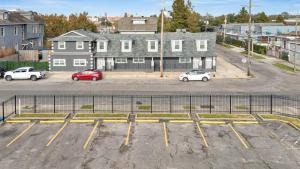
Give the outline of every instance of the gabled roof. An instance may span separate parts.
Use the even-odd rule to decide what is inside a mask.
[[[50,39],[50,41],[92,41],[96,40],[97,36],[97,34],[92,32],[83,30],[84,29],[80,29],[78,30],[74,30],[66,33],[57,37]]]
[[[117,28],[119,32],[155,32],[157,31],[157,17],[124,17],[118,21],[118,25]],[[135,20],[145,20],[145,24],[133,24],[134,19]]]
[[[11,25],[20,24],[37,23],[43,23],[43,21],[38,17],[36,13],[32,12],[33,16],[33,20],[28,19],[21,14],[21,12],[17,11],[12,11],[0,10],[0,14],[1,13],[7,12],[8,14],[8,19],[4,20],[5,19],[0,19],[0,25]]]

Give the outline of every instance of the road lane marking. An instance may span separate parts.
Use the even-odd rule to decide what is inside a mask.
[[[127,133],[127,136],[125,141],[125,145],[128,145],[129,143],[129,141],[131,129],[132,122],[130,122],[129,125]]]
[[[208,144],[202,130],[198,122],[196,122],[197,126],[198,129],[203,141],[205,147],[208,148]]]
[[[24,131],[23,131],[10,142],[5,146],[8,147],[16,141],[28,131],[30,130],[28,129],[31,129],[35,123],[30,124]]]
[[[67,126],[68,122],[65,122],[65,123],[58,131],[50,140],[46,146],[48,147],[50,144],[51,146],[51,144],[61,133],[66,126]]]
[[[96,130],[99,125],[99,121],[98,120],[94,127],[88,138],[85,143],[83,147],[83,148],[85,151],[87,147],[94,134]]]
[[[170,146],[169,145],[168,136],[167,131],[166,124],[167,123],[163,122],[164,134],[164,138],[166,147]]]
[[[231,124],[228,124],[231,129],[236,135],[237,137],[246,149],[248,149],[249,148],[245,141],[245,139],[235,130]]]

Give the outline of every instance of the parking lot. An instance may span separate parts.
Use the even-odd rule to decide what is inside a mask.
[[[33,169],[44,168],[93,168],[114,169],[130,169],[134,168],[143,169],[168,169],[229,168],[264,168],[297,169],[300,165],[300,132],[286,124],[279,122],[270,122],[263,124],[212,124],[182,123],[110,123],[95,122],[97,123],[61,123],[45,124],[35,123],[5,124],[0,127],[0,162],[1,168],[29,168]]]

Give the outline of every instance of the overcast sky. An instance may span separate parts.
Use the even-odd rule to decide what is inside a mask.
[[[0,9],[17,9],[17,8],[36,11],[40,13],[47,14],[55,13],[62,14],[78,13],[86,11],[91,15],[97,15],[95,16],[103,15],[106,13],[110,16],[117,16],[122,15],[126,12],[136,15],[141,15],[146,16],[159,13],[161,6],[161,0],[0,0]],[[248,0],[192,0],[193,5],[195,10],[203,15],[204,14],[208,13],[216,16],[219,15],[231,13],[238,13],[241,7],[247,5]],[[276,14],[280,13],[284,11],[295,14],[300,12],[300,0],[253,0],[254,8],[254,13],[263,11],[269,14]],[[172,1],[174,0],[165,0],[165,5],[166,9],[171,9]]]

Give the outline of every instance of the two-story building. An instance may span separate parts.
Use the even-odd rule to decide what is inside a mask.
[[[104,71],[160,71],[160,34],[100,34],[82,30],[74,30],[52,39],[52,53],[49,57],[49,69],[52,71],[79,71],[91,68],[100,69]],[[216,55],[214,50],[216,41],[216,33],[209,32],[205,33],[173,32],[174,33],[164,33],[164,65],[164,71],[180,71],[192,69],[204,69],[212,71],[216,71]]]
[[[24,49],[35,49],[43,47],[44,29],[44,25],[43,21],[39,18],[35,12],[29,11],[14,11],[0,10],[0,48],[13,48],[17,50]]]

